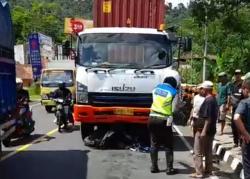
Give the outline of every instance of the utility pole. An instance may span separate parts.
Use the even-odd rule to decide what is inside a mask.
[[[205,5],[205,32],[204,39],[205,43],[204,48],[204,52],[203,67],[203,81],[207,80],[206,79],[206,65],[207,51],[208,40],[207,27],[207,22],[208,24],[207,20],[208,16],[207,18],[207,8]]]

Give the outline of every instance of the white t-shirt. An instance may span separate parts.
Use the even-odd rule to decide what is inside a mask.
[[[198,94],[199,95],[195,95],[193,101],[193,110],[192,117],[198,118],[200,116],[198,116],[200,108],[203,103],[205,99],[205,97],[203,97]]]

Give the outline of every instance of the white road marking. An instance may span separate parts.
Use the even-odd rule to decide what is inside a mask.
[[[185,138],[183,134],[176,125],[173,125],[174,130],[178,133],[181,139],[186,146],[189,150],[191,154],[193,153],[193,149],[191,145],[189,143]]]

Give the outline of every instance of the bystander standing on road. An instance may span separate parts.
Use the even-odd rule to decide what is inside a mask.
[[[239,135],[237,129],[233,120],[235,112],[236,109],[239,103],[242,98],[242,96],[241,89],[243,80],[241,79],[242,75],[242,74],[241,70],[237,69],[234,74],[234,81],[232,83],[231,88],[230,92],[231,91],[230,101],[228,102],[232,107],[232,118],[231,125],[233,136],[234,146],[237,147],[240,143]]]
[[[221,129],[220,134],[223,135],[225,126],[226,118],[226,112],[227,114],[229,104],[228,103],[230,95],[230,86],[228,82],[227,76],[225,72],[221,72],[218,76],[219,77],[218,92],[217,99],[219,107],[219,121],[221,124]]]
[[[240,102],[235,112],[234,121],[239,132],[240,132],[241,138],[243,140],[242,149],[243,164],[244,174],[244,178],[246,179],[250,179],[250,79],[245,79],[247,80],[244,80],[242,87],[244,99]]]
[[[174,77],[169,77],[164,80],[164,83],[158,85],[153,91],[153,103],[151,107],[150,117],[149,119],[148,126],[150,134],[151,142],[151,150],[150,155],[152,164],[151,169],[151,173],[159,173],[158,162],[158,151],[160,146],[164,146],[165,150],[166,160],[167,167],[166,172],[167,175],[175,174],[176,172],[173,167],[173,136],[172,127],[173,113],[176,102],[177,95],[177,81]]]
[[[190,123],[193,129],[194,143],[194,158],[195,174],[194,172],[191,176],[196,178],[200,178],[203,177],[203,173],[202,158],[203,154],[202,152],[202,148],[201,135],[203,127],[204,127],[205,121],[204,119],[199,118],[199,114],[200,108],[205,100],[205,94],[203,89],[201,85],[198,86],[199,93],[196,95],[195,96],[193,102],[193,107],[188,123],[189,125]]]
[[[192,126],[193,130],[193,136],[195,136],[196,128],[194,128],[194,122],[196,122],[197,121],[199,117],[198,115],[200,108],[203,103],[205,99],[204,95],[204,91],[201,86],[202,85],[198,85],[197,90],[198,90],[196,95],[194,96],[192,104],[193,104],[189,119],[187,123],[187,124]]]
[[[201,86],[203,88],[204,92],[205,99],[203,103],[200,108],[198,116],[200,116],[199,117],[200,122],[201,120],[202,130],[195,135],[200,137],[199,142],[195,148],[199,147],[200,153],[202,155],[198,155],[196,161],[195,159],[195,164],[201,173],[200,175],[197,174],[190,176],[196,178],[201,178],[205,175],[212,175],[213,163],[212,145],[216,131],[216,123],[218,115],[218,105],[216,99],[213,95],[213,83],[210,81],[204,81]],[[205,169],[203,169],[203,163],[202,158],[203,154],[205,157]]]

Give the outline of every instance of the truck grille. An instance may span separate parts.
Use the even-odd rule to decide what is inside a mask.
[[[89,93],[88,99],[90,105],[99,106],[120,106],[139,107],[150,107],[152,103],[152,94],[130,94],[112,93]]]

